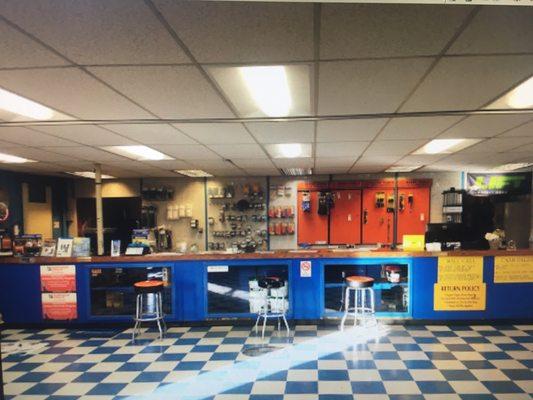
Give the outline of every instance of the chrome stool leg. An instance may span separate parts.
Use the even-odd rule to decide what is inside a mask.
[[[345,311],[341,321],[340,328],[341,331],[345,330],[344,329],[344,325],[348,315],[349,311],[350,298],[349,291],[350,293],[350,288],[346,286],[344,298],[345,304],[344,302]]]

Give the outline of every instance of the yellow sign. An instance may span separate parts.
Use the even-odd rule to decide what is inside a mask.
[[[494,277],[494,283],[528,283],[533,282],[533,256],[495,256]]]
[[[425,247],[425,236],[423,235],[403,235],[403,250],[406,251],[424,251]]]
[[[439,311],[462,311],[466,310],[470,311],[479,310],[485,310],[486,306],[486,283],[481,283],[473,284],[469,283],[461,284],[446,284],[438,283],[434,285],[434,310]]]
[[[449,257],[438,257],[438,283],[457,283],[461,284],[466,283],[483,283],[483,257],[456,257],[453,256]]]
[[[450,257],[438,257],[438,283],[434,284],[434,310],[439,311],[466,311],[485,310],[486,306],[486,285],[483,281],[483,257]]]

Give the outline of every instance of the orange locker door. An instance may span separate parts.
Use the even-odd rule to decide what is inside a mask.
[[[313,191],[310,192],[311,200],[310,212],[303,212],[301,207],[303,194],[302,192],[298,192],[298,227],[297,232],[298,240],[298,244],[306,243],[313,244],[327,244],[328,238],[328,215],[320,215],[317,213],[318,205],[318,192]]]
[[[338,190],[333,192],[334,200],[334,206],[331,210],[330,215],[330,244],[361,244],[361,192],[358,190]]]
[[[398,212],[398,230],[397,243],[403,243],[403,235],[408,234],[425,234],[426,226],[429,221],[430,203],[430,188],[416,188],[412,189],[399,189]]]
[[[387,211],[387,201],[395,192],[391,189],[363,189],[363,212],[362,216],[363,232],[363,236],[362,240],[363,244],[373,244],[377,243],[388,244],[392,243],[393,235],[393,213]],[[382,199],[382,203],[377,199]]]

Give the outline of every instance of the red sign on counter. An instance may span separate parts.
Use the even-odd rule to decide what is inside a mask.
[[[72,320],[77,318],[77,297],[76,293],[42,293],[42,304],[43,318],[49,320]]]
[[[41,273],[41,292],[76,292],[76,271],[74,265],[50,265],[52,266],[41,265],[40,271]]]

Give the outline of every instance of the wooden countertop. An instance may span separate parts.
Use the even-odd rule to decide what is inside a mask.
[[[437,252],[410,252],[386,250],[360,251],[343,249],[339,250],[325,249],[321,250],[284,250],[264,252],[232,254],[209,252],[205,253],[173,254],[157,254],[142,256],[124,256],[116,257],[104,256],[82,257],[33,257],[29,258],[15,257],[0,257],[0,264],[57,264],[106,263],[157,262],[180,261],[203,261],[232,260],[277,259],[322,259],[345,258],[371,258],[422,257],[455,256],[500,256],[504,255],[515,256],[533,256],[533,250],[518,250],[514,251],[496,250],[480,250]]]

